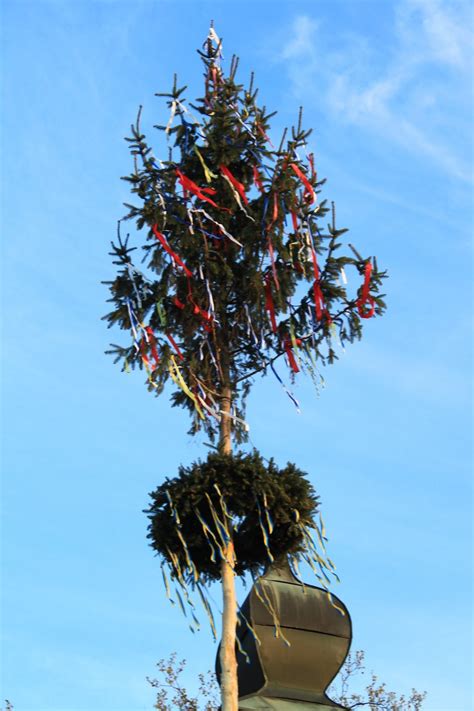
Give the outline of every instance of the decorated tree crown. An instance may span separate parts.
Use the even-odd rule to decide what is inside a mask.
[[[166,161],[156,161],[140,125],[140,111],[129,141],[134,161],[134,172],[125,178],[141,204],[129,206],[125,219],[135,219],[138,230],[145,230],[144,268],[137,269],[128,237],[118,236],[111,249],[119,273],[109,285],[113,307],[104,319],[132,334],[128,345],[112,345],[110,351],[126,370],[137,366],[146,371],[148,388],[159,395],[170,378],[176,387],[171,396],[174,404],[188,408],[192,416],[192,434],[202,426],[212,439],[222,415],[220,400],[226,388],[232,392],[232,428],[237,441],[245,440],[244,404],[255,374],[271,370],[297,405],[274,365],[276,360],[284,356],[292,377],[304,370],[318,383],[320,366],[333,362],[337,358],[335,346],[361,337],[363,320],[383,313],[385,306],[380,289],[385,273],[379,270],[375,259],[362,257],[351,245],[344,251],[341,238],[347,229],[336,229],[335,209],[319,198],[324,181],[318,177],[313,154],[305,152],[309,132],[302,129],[302,115],[288,137],[286,129],[278,147],[271,142],[269,121],[273,114],[258,106],[253,76],[247,89],[236,82],[238,60],[233,57],[227,77],[222,68],[222,43],[212,28],[200,54],[204,64],[205,94],[188,107],[176,79],[167,99],[170,115],[167,125],[155,126],[174,142]],[[353,267],[358,275],[352,295],[348,283],[347,268]],[[321,223],[330,211],[332,215],[325,229]]]

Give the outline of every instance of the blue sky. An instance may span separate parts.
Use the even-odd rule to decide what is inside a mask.
[[[390,270],[386,317],[367,324],[365,339],[349,348],[325,374],[327,387],[317,396],[310,381],[301,380],[295,389],[303,407],[300,416],[273,380],[257,380],[247,409],[253,445],[282,464],[290,459],[306,470],[321,496],[332,554],[343,582],[337,591],[352,612],[355,648],[365,649],[368,663],[391,688],[428,690],[427,710],[464,711],[470,710],[471,518],[470,430],[472,165],[471,4],[446,0],[218,2],[167,0],[3,1],[4,114],[3,119],[3,396],[2,675],[0,698],[9,698],[19,711],[136,711],[153,707],[153,694],[144,681],[158,659],[175,650],[188,659],[188,681],[212,665],[216,650],[206,629],[193,637],[180,615],[165,600],[157,563],[145,541],[147,493],[182,464],[208,454],[202,439],[189,439],[187,416],[146,393],[140,374],[123,375],[103,353],[111,338],[100,318],[106,311],[104,280],[114,273],[107,252],[129,192],[120,179],[132,166],[124,139],[141,103],[145,128],[164,122],[168,112],[153,93],[169,89],[174,71],[189,85],[189,99],[201,94],[201,69],[196,53],[213,17],[227,56],[239,54],[242,80],[255,68],[262,103],[279,111],[272,127],[275,135],[293,121],[302,102],[320,175],[328,176],[325,197],[336,201],[339,226],[349,226],[351,241]]]

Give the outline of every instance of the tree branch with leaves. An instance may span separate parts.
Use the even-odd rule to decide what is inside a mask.
[[[349,654],[336,680],[332,685],[330,693],[332,698],[347,709],[365,708],[369,711],[422,711],[427,694],[412,689],[409,695],[388,691],[385,683],[380,681],[377,674],[370,672],[370,681],[366,683],[363,691],[357,692],[353,688],[360,685],[360,677],[366,673],[365,654],[361,649]],[[154,708],[160,711],[217,711],[219,706],[218,695],[218,686],[214,674],[209,671],[207,675],[199,674],[199,683],[198,696],[194,697],[187,691],[180,678],[186,664],[184,660],[178,662],[176,653],[172,653],[168,660],[160,660],[157,665],[159,677],[147,680],[157,692]]]

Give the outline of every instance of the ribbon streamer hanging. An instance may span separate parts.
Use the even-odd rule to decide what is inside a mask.
[[[174,349],[180,359],[180,360],[184,360],[184,357],[179,348],[175,340],[172,335],[168,332],[165,333],[167,337]]]
[[[226,230],[222,224],[217,221],[212,217],[203,209],[194,208],[193,212],[202,214],[212,223],[217,226],[221,233],[237,245],[242,248],[244,246],[229,233]]]
[[[152,225],[152,230],[155,236],[162,245],[165,250],[171,257],[176,265],[182,268],[185,273],[187,277],[192,277],[192,273],[186,266],[179,256],[172,249],[168,243],[164,235],[160,232],[159,232],[156,224]]]
[[[206,182],[211,183],[212,179],[216,179],[218,176],[211,171],[208,167],[203,158],[197,146],[194,143],[193,149],[200,161],[204,171]]]
[[[300,169],[295,163],[291,163],[290,166],[296,174],[299,177],[305,188],[305,199],[309,204],[314,203],[316,199],[315,192],[313,187],[304,174]]]
[[[197,412],[200,418],[204,420],[205,418],[200,406],[199,402],[197,398],[194,394],[188,387],[185,382],[182,376],[180,369],[175,360],[173,356],[171,356],[171,363],[169,366],[169,372],[172,379],[181,389],[193,402],[195,406]]]
[[[253,169],[253,176],[254,182],[257,187],[262,194],[264,194],[264,189],[261,177],[258,170],[256,166],[254,164]]]
[[[265,308],[269,314],[273,334],[277,333],[277,324],[276,319],[273,299],[271,291],[271,285],[268,273],[265,277]]]
[[[293,372],[296,373],[301,372],[296,361],[295,356],[292,350],[293,346],[290,339],[286,338],[283,343],[284,349],[290,366]]]
[[[176,169],[176,174],[184,192],[188,191],[192,193],[201,200],[205,201],[218,209],[230,212],[228,208],[218,206],[208,195],[213,195],[217,192],[214,188],[201,188],[178,169]]]
[[[375,312],[375,299],[369,294],[371,276],[373,267],[369,260],[365,266],[364,284],[363,284],[361,297],[356,302],[359,314],[362,318],[367,319],[372,317]],[[365,311],[366,303],[370,303],[370,309]]]
[[[227,166],[220,164],[220,170],[222,174],[230,183],[237,192],[241,199],[242,199],[246,206],[248,206],[249,202],[246,194],[244,185],[239,181],[235,177],[231,172]]]

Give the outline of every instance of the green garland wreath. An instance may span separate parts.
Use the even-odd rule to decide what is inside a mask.
[[[280,470],[272,459],[267,464],[256,450],[249,454],[224,455],[212,452],[205,461],[196,462],[187,467],[181,466],[177,477],[167,480],[150,494],[153,503],[145,512],[150,520],[148,538],[153,549],[170,565],[173,578],[182,576],[188,584],[198,580],[205,583],[220,579],[220,552],[227,536],[233,539],[236,557],[235,573],[241,577],[248,571],[257,575],[273,560],[289,554],[297,555],[309,547],[305,530],[315,528],[314,518],[317,512],[319,498],[303,472],[290,462]]]

